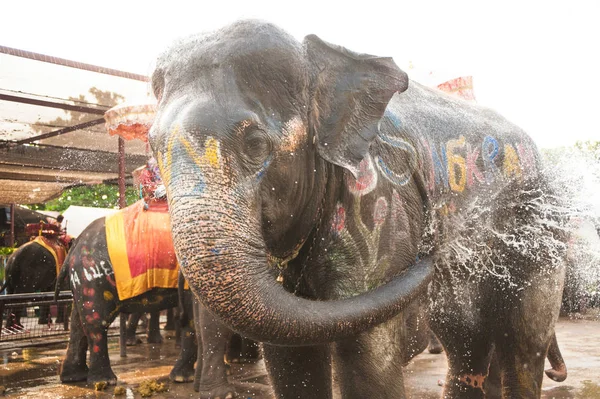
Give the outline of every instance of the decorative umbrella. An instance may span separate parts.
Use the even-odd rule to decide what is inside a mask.
[[[110,135],[118,135],[127,140],[137,139],[148,142],[148,132],[153,122],[156,109],[156,104],[128,104],[124,103],[116,106],[105,112],[104,117],[106,121],[106,127]]]

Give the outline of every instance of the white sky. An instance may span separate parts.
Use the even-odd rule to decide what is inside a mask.
[[[175,38],[196,32],[215,29],[240,18],[259,18],[276,23],[300,39],[307,34],[314,33],[326,40],[360,52],[391,57],[417,81],[427,84],[462,75],[474,75],[475,96],[479,103],[492,107],[527,130],[541,148],[572,144],[577,140],[600,140],[600,129],[596,121],[600,113],[600,0],[542,1],[513,0],[493,1],[385,1],[373,0],[333,2],[307,0],[294,2],[249,0],[245,1],[100,1],[4,1],[0,26],[0,44],[11,47],[142,74],[150,74],[155,56]],[[146,95],[147,85],[115,79],[105,85],[99,75],[63,68],[47,76],[33,75],[24,79],[25,70],[11,71],[15,64],[4,57],[0,59],[0,88],[47,93],[45,86],[60,85],[64,96],[79,94],[94,85],[126,94],[129,100]],[[415,68],[408,69],[409,61]]]

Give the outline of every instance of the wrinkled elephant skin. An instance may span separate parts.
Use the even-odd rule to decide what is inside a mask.
[[[484,398],[483,388],[494,347],[507,397],[539,397],[545,357],[557,318],[564,273],[562,223],[552,211],[553,199],[534,144],[522,130],[493,111],[410,81],[391,59],[353,52],[310,35],[301,43],[277,27],[258,21],[240,21],[217,31],[181,40],[159,58],[151,81],[159,104],[149,139],[167,189],[174,245],[183,271],[195,295],[207,309],[240,334],[263,342],[265,361],[278,398],[332,398],[332,369],[344,398],[405,398],[401,365],[406,345],[402,311],[428,289],[429,323],[448,354],[449,364],[444,397]]]

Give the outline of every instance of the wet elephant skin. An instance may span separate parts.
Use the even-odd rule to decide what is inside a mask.
[[[333,370],[343,398],[405,398],[402,369],[407,344],[402,312],[418,297],[427,291],[429,323],[447,353],[449,363],[444,398],[483,398],[490,362],[496,355],[503,391],[508,397],[540,397],[545,358],[557,320],[564,275],[564,225],[534,142],[519,128],[495,112],[413,82],[390,58],[359,54],[309,35],[301,43],[274,25],[258,21],[240,21],[216,31],[179,40],[158,59],[151,83],[159,103],[149,138],[167,189],[175,248],[185,277],[200,302],[235,331],[263,343],[265,362],[276,393],[279,398],[331,398]]]

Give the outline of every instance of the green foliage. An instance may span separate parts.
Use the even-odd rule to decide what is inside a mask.
[[[11,247],[0,247],[0,256],[8,256],[14,252],[17,248]]]
[[[119,200],[119,191],[117,185],[98,184],[100,185],[77,187],[65,190],[59,198],[49,201],[44,204],[40,204],[29,206],[34,210],[43,210],[63,212],[71,205],[92,207],[109,208],[118,208]],[[132,187],[126,187],[126,202],[129,206],[139,199],[139,191]]]
[[[544,160],[553,163],[559,162],[561,158],[562,158],[567,154],[579,153],[581,155],[589,156],[592,160],[594,159],[600,162],[600,141],[593,141],[589,140],[587,141],[578,141],[571,147],[561,147],[549,149],[541,149],[541,153]]]

